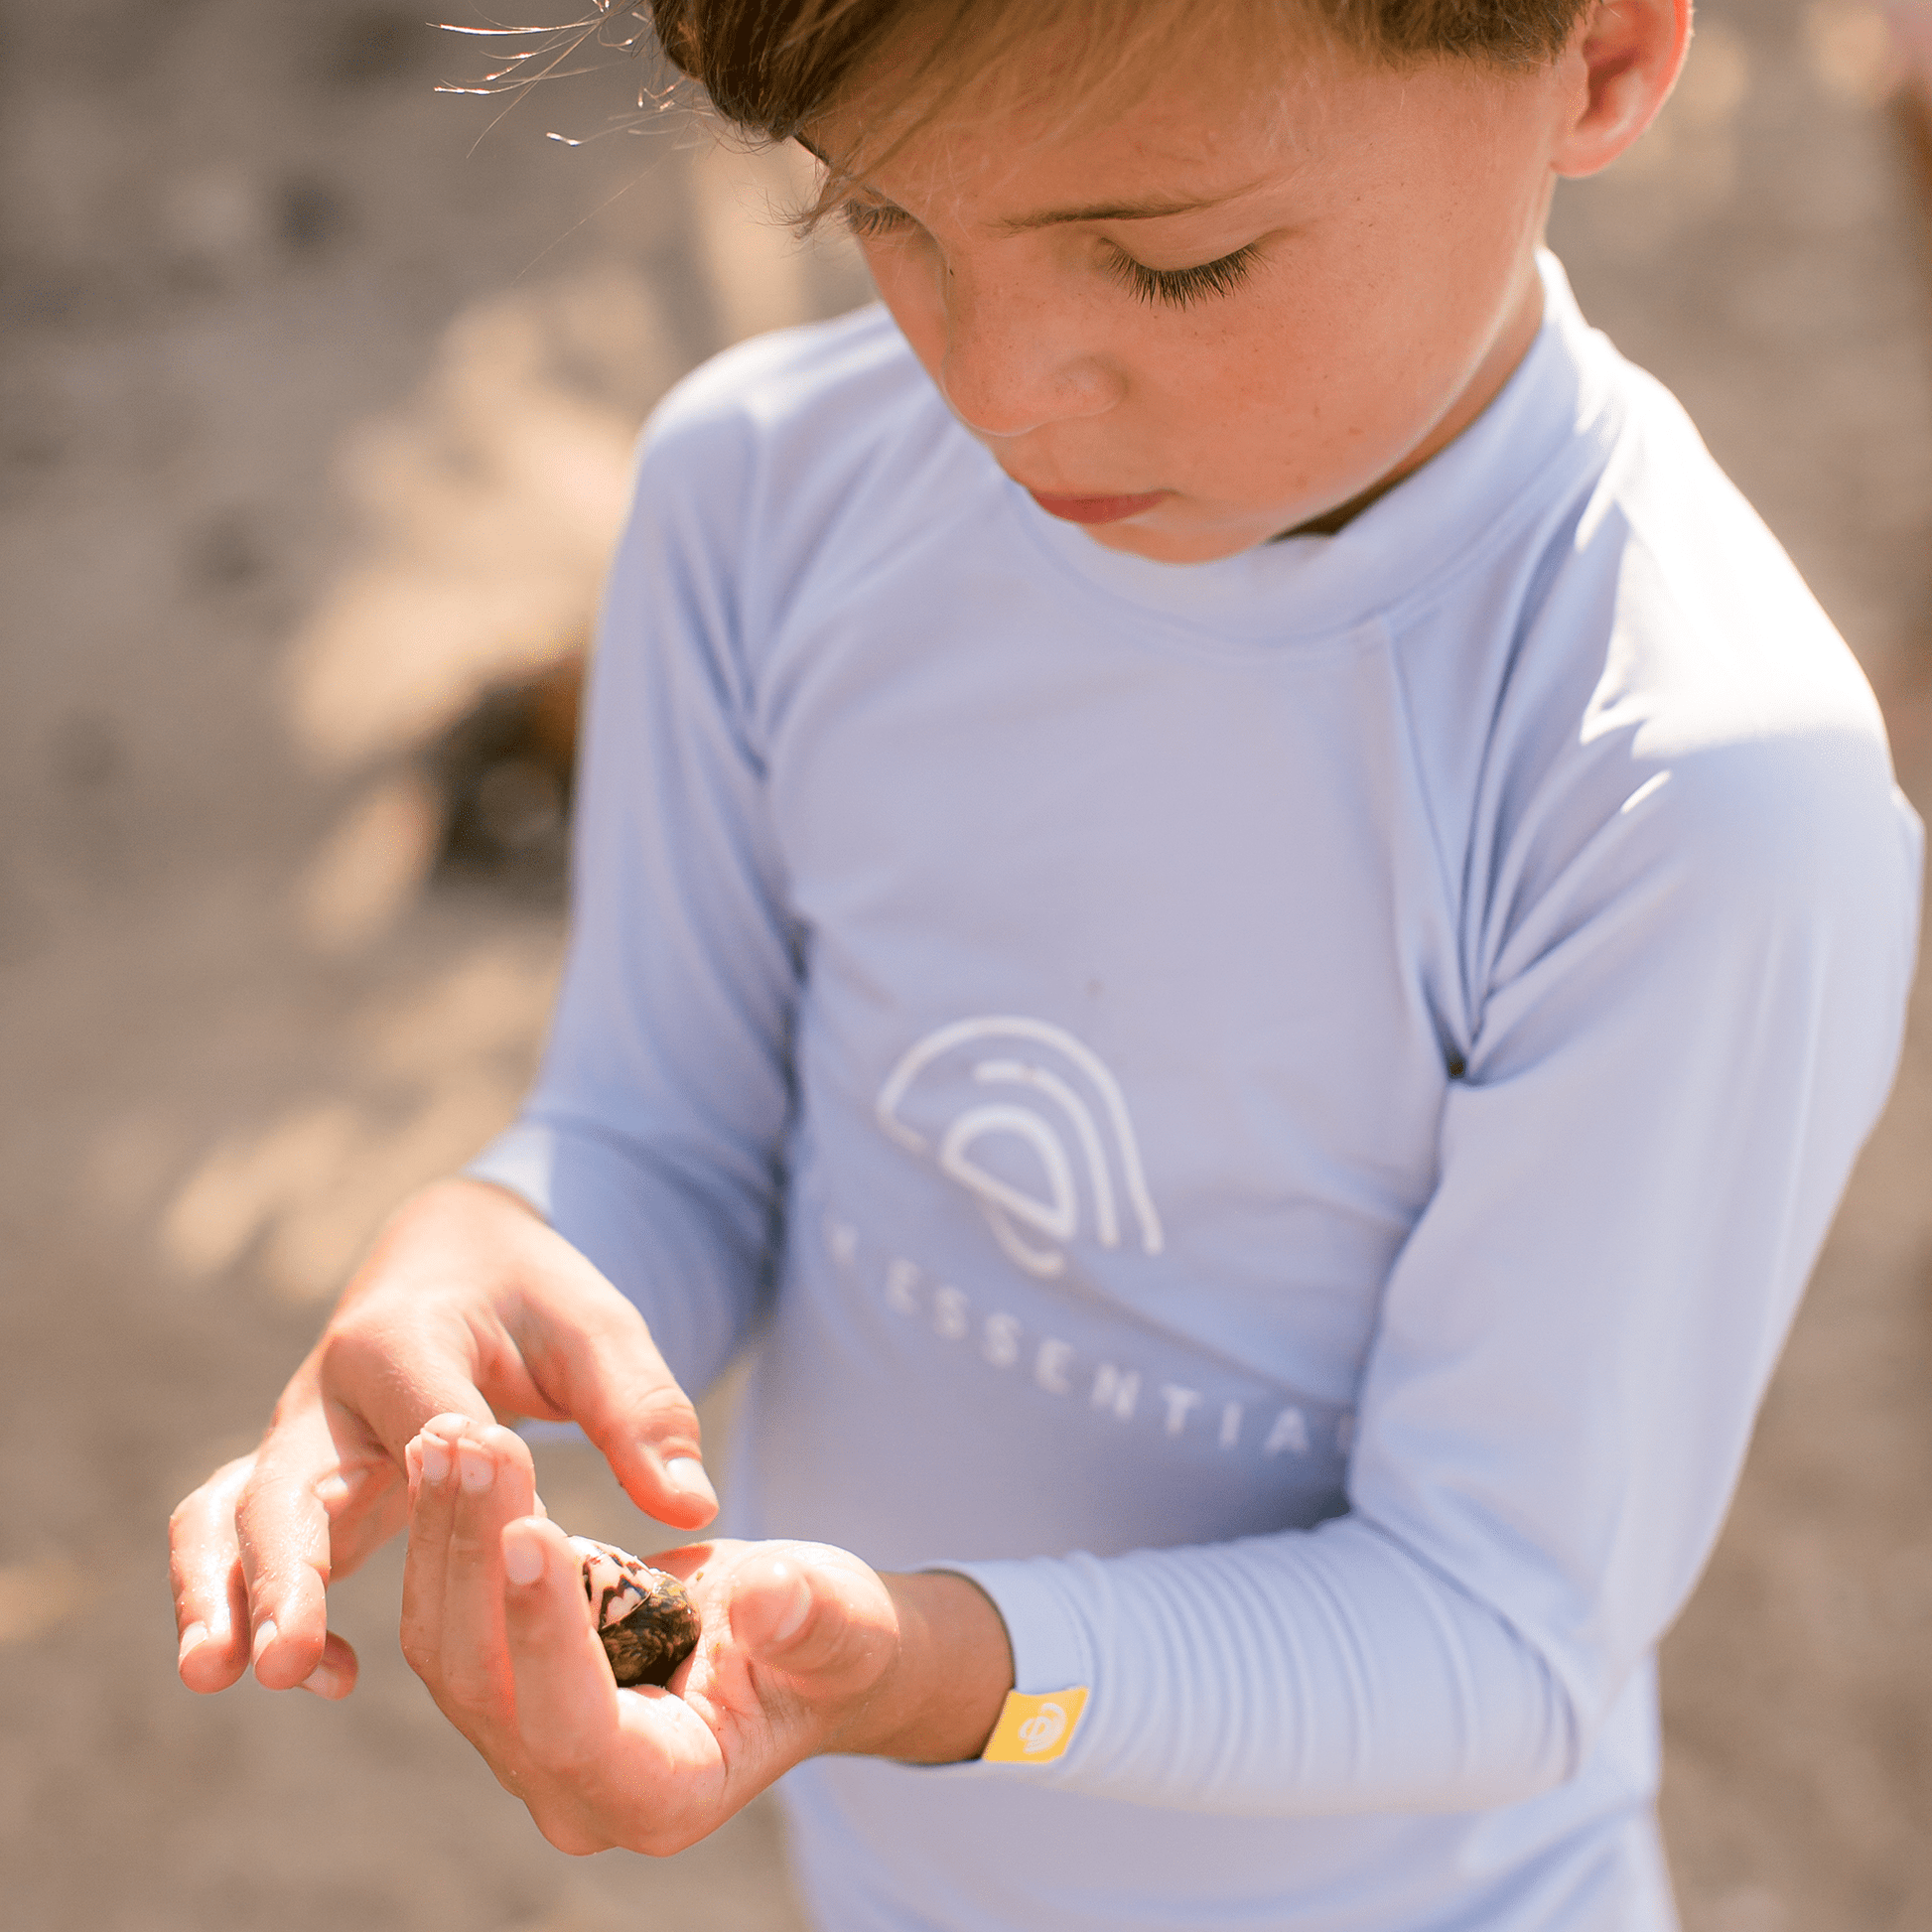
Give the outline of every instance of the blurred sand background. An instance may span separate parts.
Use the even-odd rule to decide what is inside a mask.
[[[247,1688],[200,1702],[175,1683],[162,1525],[177,1497],[251,1439],[373,1221],[411,1184],[458,1162],[510,1114],[537,1040],[561,943],[554,713],[483,696],[545,672],[579,643],[621,504],[626,447],[644,410],[677,374],[727,341],[863,301],[863,271],[834,243],[801,248],[766,213],[797,182],[782,159],[721,153],[687,120],[565,149],[543,133],[596,134],[625,101],[625,75],[564,83],[509,113],[429,91],[483,65],[399,0],[319,0],[287,12],[219,0],[0,3],[0,1066],[5,1069],[0,1537],[0,1921],[20,1932],[603,1931],[668,1912],[716,1932],[796,1927],[765,1808],[671,1863],[554,1855],[431,1706],[396,1654],[394,1552],[338,1590],[338,1623],[361,1648],[364,1685],[346,1707]],[[1706,0],[1700,46],[1664,123],[1618,170],[1564,197],[1555,236],[1589,314],[1675,389],[1796,556],[1880,687],[1907,786],[1932,795],[1932,287],[1919,164],[1886,92],[1884,20],[1854,0]],[[1667,1651],[1667,1825],[1689,1932],[1921,1932],[1932,1924],[1932,1018],[1922,1009],[1903,1083],[1858,1178],[1779,1378],[1724,1548]],[[641,1545],[648,1534],[583,1450],[545,1449],[543,1489],[564,1521]]]

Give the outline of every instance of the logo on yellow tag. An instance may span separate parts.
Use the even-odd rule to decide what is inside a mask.
[[[1043,1695],[1010,1693],[981,1760],[989,1762],[1037,1763],[1049,1761],[1061,1755],[1070,1741],[1089,1694],[1085,1687],[1078,1687]]]

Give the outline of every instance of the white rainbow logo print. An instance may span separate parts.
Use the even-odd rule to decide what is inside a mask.
[[[973,1195],[1001,1249],[1026,1272],[1049,1280],[1065,1271],[1067,1245],[1079,1235],[1086,1213],[1101,1247],[1120,1246],[1125,1213],[1148,1256],[1162,1252],[1164,1238],[1121,1088],[1102,1060],[1073,1035],[1048,1023],[1012,1016],[962,1020],[926,1035],[904,1054],[880,1090],[875,1111],[882,1129],[904,1148],[933,1159],[940,1170]],[[961,1105],[961,1075],[969,1082]]]

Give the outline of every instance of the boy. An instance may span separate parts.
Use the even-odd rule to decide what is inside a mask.
[[[545,1071],[518,1127],[392,1221],[254,1455],[215,1474],[176,1519],[183,1678],[348,1691],[354,1659],[324,1627],[323,1585],[409,1519],[404,1647],[435,1696],[560,1847],[677,1850],[784,1772],[803,1890],[826,1927],[1652,1929],[1674,1922],[1655,1835],[1655,1647],[1711,1548],[1788,1315],[1895,1060],[1915,928],[1917,827],[1895,793],[1871,697],[1791,569],[1666,396],[1587,331],[1539,239],[1554,180],[1610,162],[1656,112],[1684,56],[1689,0],[1313,0],[1155,6],[658,0],[657,29],[729,116],[819,153],[889,311],[748,345],[700,371],[654,419],[607,605],[587,752],[573,949]],[[707,1636],[669,1693],[616,1693],[522,1448],[491,1411],[578,1419],[651,1514],[696,1529],[715,1509],[686,1398],[758,1333],[735,1512],[752,1538],[682,1552]]]

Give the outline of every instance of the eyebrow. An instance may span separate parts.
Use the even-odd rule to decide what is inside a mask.
[[[1027,232],[1053,225],[1097,221],[1128,221],[1157,219],[1205,210],[1249,195],[1258,184],[1248,184],[1221,195],[1196,199],[1154,199],[1125,203],[1104,203],[1046,209],[1003,220],[997,225],[1007,233]]]
[[[1205,210],[1236,201],[1254,192],[1260,184],[1251,183],[1218,196],[1190,199],[1152,199],[1129,203],[1106,203],[1046,209],[1004,219],[996,225],[1007,234],[1030,232],[1048,226],[1106,220],[1152,220]],[[897,209],[897,205],[880,196],[878,205]],[[816,156],[818,151],[797,135],[798,142]]]

